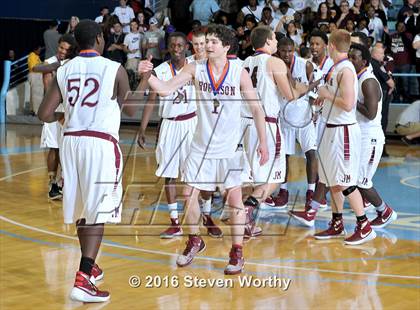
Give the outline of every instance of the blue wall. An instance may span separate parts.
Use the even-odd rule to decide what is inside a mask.
[[[6,1],[1,1],[0,17],[28,18],[35,19],[37,18],[42,19],[58,19],[67,20],[72,16],[77,16],[82,19],[87,18],[93,19],[99,15],[100,7],[103,6],[109,6],[111,13],[115,6],[119,5],[119,0],[8,0]]]

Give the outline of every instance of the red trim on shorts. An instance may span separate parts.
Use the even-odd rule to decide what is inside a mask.
[[[349,161],[350,159],[350,147],[349,134],[348,125],[344,125],[343,127],[344,133],[344,159],[345,161]]]
[[[118,177],[121,164],[121,156],[118,143],[118,140],[113,137],[112,135],[106,133],[95,131],[87,130],[83,130],[81,131],[70,132],[66,132],[65,131],[64,136],[68,136],[89,137],[93,137],[98,138],[112,142],[114,145],[115,165],[116,171],[116,175],[114,185],[114,190],[116,189],[119,182],[118,181]]]
[[[372,165],[374,161],[375,155],[375,146],[373,146],[369,162],[370,165]]]
[[[178,121],[182,121],[190,119],[196,116],[196,112],[192,112],[192,113],[181,115],[175,116],[177,117],[165,118],[165,119],[169,120]]]
[[[269,123],[275,123],[276,125],[276,132],[275,151],[275,158],[277,158],[280,156],[281,144],[281,139],[280,128],[278,123],[278,119],[273,117],[265,117],[265,121]]]

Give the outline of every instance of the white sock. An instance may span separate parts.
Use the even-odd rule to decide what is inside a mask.
[[[308,190],[316,191],[315,190],[316,183],[308,183]]]
[[[285,183],[281,183],[280,185],[280,189],[284,189],[287,190],[287,184],[288,184],[286,181]]]
[[[382,202],[380,206],[375,208],[377,209],[376,210],[380,212],[383,212],[385,210],[386,206],[385,202],[382,200]]]
[[[170,218],[173,219],[178,219],[177,202],[170,204],[168,204],[168,208],[170,213]]]
[[[202,203],[203,201],[202,208],[202,213],[206,215],[209,215],[211,212],[211,208],[212,204],[211,203],[211,199],[207,200],[204,200],[203,198]]]

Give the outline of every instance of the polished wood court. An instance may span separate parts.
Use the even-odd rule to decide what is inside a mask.
[[[124,177],[125,199],[122,225],[108,226],[98,260],[105,273],[104,279],[97,284],[102,288],[111,290],[111,302],[86,305],[72,301],[68,297],[81,256],[74,227],[63,224],[61,201],[47,202],[47,187],[46,153],[39,149],[40,126],[9,125],[1,140],[0,183],[1,206],[0,215],[0,309],[213,309],[420,309],[420,271],[419,228],[420,214],[419,205],[414,202],[411,210],[400,210],[398,205],[393,205],[400,218],[386,230],[378,232],[378,239],[361,246],[344,246],[341,240],[319,242],[310,237],[315,231],[297,225],[283,212],[265,214],[260,221],[265,235],[247,242],[244,249],[246,264],[244,275],[261,280],[274,277],[291,280],[286,291],[284,281],[276,287],[256,287],[261,283],[256,281],[253,288],[241,287],[237,276],[230,277],[222,275],[230,246],[229,229],[220,223],[226,237],[220,239],[205,238],[207,249],[188,268],[176,268],[176,254],[183,250],[186,237],[163,241],[158,235],[169,223],[166,210],[153,206],[166,203],[162,189],[163,182],[154,177],[155,157],[153,148],[142,150],[132,143],[135,139],[136,127],[123,127],[121,137],[125,163]],[[418,184],[420,149],[396,144],[387,149],[394,159],[384,162],[380,166],[396,166],[401,162],[407,162],[414,177],[406,178],[387,172],[387,177],[396,179],[397,184],[407,182],[406,190],[420,198]],[[233,279],[233,287],[202,287],[188,288],[189,280],[196,277],[206,280]],[[305,169],[302,158],[292,158],[290,183],[304,181]],[[316,229],[324,228],[330,216],[329,210],[320,213]],[[128,283],[131,276],[139,276],[142,282],[139,288],[132,288]],[[345,219],[351,230],[354,223],[354,216],[346,210]],[[153,277],[155,287],[146,288],[147,276]],[[301,193],[298,198],[297,208],[302,207]],[[148,142],[152,145],[155,137],[151,133]],[[401,191],[400,196],[403,202],[405,193]],[[391,189],[377,188],[383,192]]]

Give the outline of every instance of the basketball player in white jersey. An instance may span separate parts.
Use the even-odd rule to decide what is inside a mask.
[[[347,197],[357,219],[357,225],[354,233],[344,240],[344,244],[355,245],[364,243],[375,238],[376,234],[372,228],[365,214],[361,194],[357,188],[361,147],[361,133],[356,117],[358,86],[356,73],[352,64],[347,57],[350,46],[350,33],[344,30],[336,30],[330,35],[328,47],[329,54],[334,62],[333,68],[326,78],[326,84],[318,89],[318,95],[317,104],[323,104],[322,115],[328,121],[319,147],[319,169],[320,181],[330,188],[332,199],[332,219],[327,230],[315,234],[315,239],[327,239],[345,236],[345,231],[342,216],[344,198]]]
[[[248,108],[250,106],[244,106],[242,110],[242,127],[246,152],[251,166],[251,174],[254,186],[253,192],[245,201],[245,205],[248,217],[245,229],[245,234],[248,238],[262,234],[262,229],[254,226],[254,221],[253,214],[260,202],[265,200],[275,188],[277,184],[283,182],[285,177],[285,154],[284,141],[279,122],[278,116],[280,111],[281,103],[298,97],[308,88],[300,86],[300,91],[290,86],[286,65],[282,60],[272,56],[277,50],[277,40],[274,32],[267,26],[259,26],[251,31],[251,42],[256,52],[254,55],[249,57],[244,61],[243,66],[247,71],[256,90],[261,100],[265,114],[266,130],[266,137],[269,153],[269,161],[264,165],[259,164],[257,155],[255,151],[258,145],[255,122]]]
[[[208,59],[207,58],[206,47],[206,40],[205,42],[206,35],[203,29],[202,28],[198,28],[193,31],[192,36],[192,45],[194,52],[194,54],[188,57],[187,58],[188,63],[189,62]]]
[[[327,54],[328,36],[323,32],[315,29],[311,34],[309,39],[312,56],[312,63],[314,67],[313,72],[313,80],[320,80],[320,87],[325,83],[325,78],[332,69],[334,62]],[[318,209],[327,207],[326,194],[328,191],[325,184],[318,182],[316,186],[316,189],[311,200],[305,204],[305,209],[302,211],[290,211],[289,214],[294,218],[303,224],[310,227],[314,227],[314,222]],[[326,121],[322,116],[322,112],[313,105],[314,117],[316,123],[317,139],[317,145],[319,145],[325,128]],[[309,94],[311,105],[318,95],[316,89],[308,94]]]
[[[63,113],[54,112],[62,101],[65,109],[63,130],[64,135],[60,154],[65,185],[63,201],[64,220],[66,224],[76,223],[82,255],[79,268],[70,297],[75,300],[83,302],[101,302],[109,300],[110,294],[97,288],[95,282],[103,277],[103,272],[95,262],[104,231],[104,223],[109,222],[118,223],[121,219],[121,210],[122,188],[121,184],[122,156],[118,143],[118,134],[120,123],[120,109],[122,105],[126,114],[133,115],[136,107],[125,100],[126,94],[130,91],[126,71],[120,64],[99,56],[105,46],[101,27],[92,20],[82,20],[75,29],[75,38],[81,50],[78,56],[59,68],[39,109],[38,116],[43,122],[53,122],[63,118]],[[138,92],[142,93],[141,88],[146,83],[141,83]]]
[[[197,122],[196,111],[197,110],[195,88],[192,82],[186,84],[173,93],[166,97],[159,97],[159,114],[162,119],[156,151],[156,157],[158,165],[156,176],[165,178],[165,191],[170,215],[171,225],[168,229],[161,233],[161,238],[167,239],[182,235],[182,229],[179,223],[176,196],[176,180],[179,175],[180,168],[185,161],[190,151],[190,146]],[[172,58],[155,68],[153,73],[159,80],[168,81],[181,72],[187,61],[185,57],[186,47],[186,38],[184,34],[179,32],[172,32],[168,38],[168,50]],[[142,148],[145,144],[145,132],[157,98],[156,92],[151,92],[143,112],[138,142]],[[214,223],[210,215],[211,207],[211,197],[205,197],[203,204],[203,221],[210,235],[214,237],[222,237],[223,233]]]
[[[59,149],[62,137],[62,125],[58,122],[54,122],[52,123],[44,123],[43,125],[41,137],[41,148],[48,148],[47,163],[49,182],[48,198],[52,200],[61,199],[62,197],[62,189],[59,184],[59,180],[57,176],[58,167],[60,162],[59,155]],[[69,34],[66,34],[59,38],[59,44],[57,54],[45,60],[45,64],[51,65],[56,63],[59,65],[63,65],[73,54],[76,47],[76,42],[73,36]],[[53,78],[54,73],[56,69],[52,70],[43,64],[39,66],[34,67],[34,72],[43,72],[43,77],[44,89],[47,90]],[[56,112],[63,112],[63,108],[60,104]]]
[[[201,190],[213,191],[217,186],[227,190],[227,204],[236,209],[231,214],[231,223],[232,245],[229,262],[225,269],[225,274],[237,274],[242,272],[244,261],[242,250],[245,216],[241,187],[243,180],[243,167],[246,160],[243,150],[238,145],[240,138],[240,109],[242,102],[242,96],[248,101],[257,127],[260,144],[256,151],[260,156],[260,165],[266,164],[268,158],[264,119],[264,113],[260,106],[250,78],[246,71],[236,64],[229,61],[226,57],[233,34],[227,27],[220,25],[211,25],[208,29],[206,40],[207,61],[199,61],[186,65],[181,73],[169,81],[164,82],[151,75],[148,83],[160,96],[165,96],[194,79],[198,100],[198,122],[191,146],[191,152],[185,164],[183,177],[187,184],[184,190],[184,194],[186,198],[186,223],[190,225],[190,233],[186,248],[177,259],[177,266],[184,267],[191,263],[196,254],[202,252],[205,248],[204,240],[199,236],[199,229],[197,225],[200,214],[198,203],[198,195]],[[139,72],[146,72],[152,69],[154,65],[149,61],[142,61],[139,66]]]
[[[286,168],[288,172],[288,157],[295,154],[296,140],[298,141],[305,156],[306,160],[306,169],[308,186],[306,194],[306,201],[305,205],[308,205],[312,199],[315,188],[317,177],[317,163],[316,154],[317,144],[316,129],[311,119],[305,120],[305,115],[312,113],[307,96],[298,99],[295,103],[287,105],[287,110],[284,102],[281,106],[280,111],[281,125],[284,138],[284,144],[286,156]],[[308,61],[300,57],[295,54],[295,44],[290,38],[284,37],[278,43],[277,54],[286,64],[289,69],[293,81],[308,85],[313,73],[313,65]],[[278,208],[283,208],[287,207],[288,201],[287,178],[287,172],[285,172],[285,182],[280,185],[280,190],[277,196],[272,198]]]
[[[357,114],[357,118],[361,131],[362,137],[361,156],[358,181],[358,186],[363,198],[375,206],[377,212],[377,216],[371,223],[372,228],[383,228],[397,219],[397,213],[386,204],[381,198],[373,186],[372,179],[378,166],[382,154],[385,138],[381,124],[382,96],[382,91],[379,83],[372,71],[368,70],[371,57],[369,51],[365,46],[357,44],[352,44],[349,53],[349,59],[353,64],[357,74],[359,90],[358,95]]]

